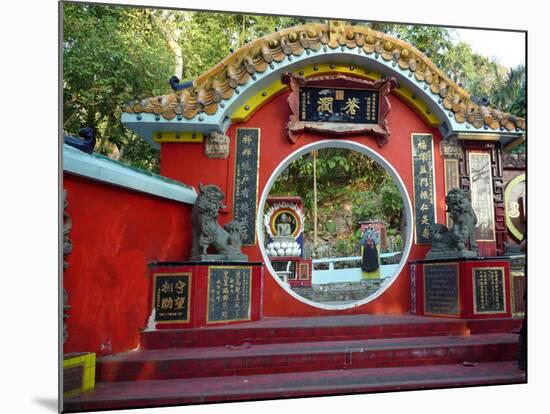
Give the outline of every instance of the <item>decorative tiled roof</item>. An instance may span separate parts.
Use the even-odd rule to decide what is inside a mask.
[[[323,47],[332,48],[362,48],[365,54],[377,54],[387,61],[392,61],[402,69],[407,70],[420,82],[424,82],[433,94],[439,95],[441,105],[447,110],[452,112],[456,121],[460,123],[468,122],[477,128],[487,127],[496,131],[502,127],[507,131],[525,130],[525,119],[485,106],[474,103],[469,94],[450,79],[425,55],[407,42],[373,30],[365,26],[347,25],[337,21],[332,21],[327,24],[313,23],[284,29],[251,42],[241,48],[195,79],[192,86],[166,95],[126,103],[122,110],[127,113],[152,113],[160,116],[167,120],[184,118],[191,119],[202,112],[211,115],[216,113],[221,102],[231,98],[239,85],[245,85],[257,73],[263,73],[272,62],[279,62],[292,55],[299,56],[310,50],[316,51]]]

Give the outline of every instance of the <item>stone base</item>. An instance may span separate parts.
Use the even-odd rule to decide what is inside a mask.
[[[467,319],[506,318],[512,318],[512,307],[511,284],[508,258],[501,257],[477,258],[460,258],[436,260],[426,259],[410,263],[411,287],[411,313],[426,316]]]
[[[365,298],[378,290],[382,282],[382,279],[370,279],[368,280],[361,280],[357,282],[336,282],[324,284],[316,284],[309,287],[293,287],[292,290],[307,299],[317,302],[345,302],[361,300]]]
[[[226,255],[207,255],[208,261],[198,261],[202,256],[195,256],[195,261],[177,262],[154,262],[149,264],[150,277],[153,296],[151,307],[153,315],[148,330],[200,328],[217,324],[230,324],[256,321],[261,318],[261,300],[263,277],[263,263],[259,262],[237,261],[228,261]],[[172,298],[172,302],[176,303],[179,298],[184,298],[183,308],[177,309],[163,308],[163,298]],[[184,281],[183,290],[171,289],[170,285],[176,286],[178,281]],[[168,288],[164,293],[162,288],[168,282]],[[229,281],[229,286],[224,286],[224,280]],[[228,288],[226,292],[224,287]]]
[[[240,253],[238,254],[208,254],[204,255],[204,254],[192,256],[189,259],[189,261],[206,262],[248,262],[248,256],[244,254]]]
[[[452,259],[463,258],[475,258],[479,257],[478,253],[474,251],[466,250],[458,251],[460,250],[454,251],[436,251],[430,250],[426,255],[425,259],[428,260]]]

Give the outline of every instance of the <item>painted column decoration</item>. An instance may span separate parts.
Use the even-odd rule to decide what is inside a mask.
[[[491,161],[489,153],[469,152],[470,186],[471,204],[477,216],[477,224],[475,230],[476,240],[481,241],[495,241],[494,209],[493,200],[493,188],[491,168]]]
[[[459,162],[463,155],[462,148],[456,139],[450,138],[452,139],[443,140],[440,144],[440,149],[444,162],[445,193],[447,195],[451,189],[460,188],[460,179]],[[447,212],[446,217],[446,224],[449,229],[452,225],[452,220]]]
[[[255,231],[259,165],[260,130],[256,128],[237,128],[236,133],[235,170],[233,208],[234,221],[239,221],[244,224],[243,232],[245,236],[243,240],[243,245],[256,245],[256,235]]]
[[[412,134],[413,180],[415,228],[415,244],[431,244],[431,228],[434,224],[436,220],[435,205],[435,186],[434,173],[433,150],[433,138],[431,134]]]

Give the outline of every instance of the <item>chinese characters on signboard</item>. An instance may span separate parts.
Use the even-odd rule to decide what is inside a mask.
[[[424,267],[424,313],[434,315],[459,315],[459,303],[458,266],[455,264],[444,264],[430,265],[426,264]]]
[[[505,312],[505,303],[504,268],[473,268],[474,290],[474,313],[488,313]]]
[[[315,87],[301,87],[299,95],[300,97],[300,121],[319,122],[351,123],[370,124],[378,124],[379,120],[379,91],[375,90],[353,89],[339,89]]]
[[[435,198],[433,162],[433,143],[431,134],[412,134],[412,141],[413,171],[414,208],[415,212],[415,240],[417,244],[431,244],[431,228],[435,222]]]
[[[191,280],[191,273],[185,273],[183,274],[154,274],[154,298],[155,322],[189,322],[189,287]]]
[[[212,266],[209,268],[208,293],[208,313],[207,311],[208,322],[224,322],[233,321],[250,320],[250,306],[251,284],[252,269],[248,267],[222,266]]]
[[[258,176],[259,148],[260,133],[259,129],[249,128],[238,128],[236,135],[235,178],[233,207],[234,219],[243,223],[243,229],[245,236],[242,244],[249,245],[253,245],[256,241],[255,229]]]
[[[471,204],[477,216],[477,224],[475,230],[476,240],[485,241],[495,241],[494,213],[490,154],[469,152],[469,164],[471,188]]]

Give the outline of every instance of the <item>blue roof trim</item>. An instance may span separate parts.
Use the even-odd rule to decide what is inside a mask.
[[[136,168],[98,154],[88,154],[65,144],[63,146],[63,170],[69,173],[144,193],[154,195],[163,198],[189,204],[194,204],[197,194],[194,188],[174,180]]]
[[[393,76],[397,78],[398,82],[412,91],[429,106],[431,110],[441,121],[440,130],[444,139],[453,134],[464,133],[498,134],[508,138],[522,135],[524,131],[507,131],[476,128],[467,122],[458,123],[452,112],[444,108],[439,94],[433,93],[427,84],[416,79],[412,72],[407,69],[402,69],[392,61],[387,61],[375,54],[365,54],[361,48],[348,49],[340,48],[332,49],[325,47],[315,51],[311,50],[299,56],[287,56],[280,62],[273,62],[263,73],[255,73],[256,80],[251,79],[245,84],[238,87],[239,91],[223,102],[224,105],[211,115],[201,113],[191,119],[176,119],[168,120],[151,113],[144,113],[136,114],[123,112],[121,120],[124,125],[135,132],[155,149],[161,147],[153,139],[153,132],[201,132],[208,134],[213,131],[224,131],[228,127],[230,115],[252,96],[280,78],[283,72],[296,70],[309,64],[334,62],[352,64],[356,66],[368,68],[379,72],[384,76]]]

